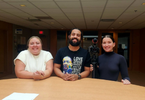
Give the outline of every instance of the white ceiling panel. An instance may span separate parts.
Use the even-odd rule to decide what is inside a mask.
[[[59,29],[63,27],[61,24],[54,20],[41,20],[47,23],[51,26],[55,28],[55,29]]]
[[[145,0],[133,0],[135,1],[132,5],[131,7],[142,6],[142,2],[143,4],[145,1]]]
[[[56,1],[63,1],[61,2],[68,1],[66,2],[71,1],[80,1],[78,0],[53,0]]]
[[[23,9],[23,11],[28,13],[29,14],[33,16],[47,16],[47,14],[38,9],[30,9],[32,10],[27,9]]]
[[[106,12],[108,13],[104,13],[102,17],[102,19],[114,19],[118,18],[121,13],[120,12],[112,13]]]
[[[111,14],[116,13],[118,13],[116,12],[120,13],[124,12],[126,9],[127,8],[122,8],[110,7],[112,8],[109,7],[105,9],[104,13],[113,13]]]
[[[108,27],[113,23],[111,22],[100,22],[98,28],[96,29],[108,29]]]
[[[27,0],[30,1],[34,1],[32,2],[39,1],[43,2],[46,1],[55,1],[53,0]]]
[[[81,29],[111,29],[112,27],[115,29],[139,29],[145,27],[145,5],[143,6],[142,4],[145,0],[0,0],[0,20],[19,25],[26,27],[40,29],[40,28],[47,29],[61,29],[59,28],[68,29],[76,27],[77,27]],[[26,19],[36,19],[36,15],[38,17],[52,17],[52,19],[47,20],[43,20],[39,22],[31,22]],[[103,22],[99,21],[102,19],[115,19],[115,21],[113,22]],[[20,7],[21,4],[25,5],[25,7]],[[119,22],[123,22],[120,25]]]
[[[98,26],[99,21],[88,21],[86,22],[87,24],[87,29],[97,29],[97,24]]]
[[[69,17],[77,17],[75,18],[79,17],[83,17],[83,14],[79,12],[77,13],[73,13],[67,12],[69,13],[64,13]]]
[[[84,8],[93,8],[98,7],[98,8],[100,7],[104,7],[107,0],[103,0],[105,1],[90,1],[84,2],[86,1],[82,2],[83,9]]]
[[[12,8],[13,10],[14,7],[4,2],[0,2],[0,9],[5,9],[10,8],[8,9]]]
[[[106,5],[107,9],[109,6],[110,8],[113,7],[119,8],[122,7],[122,8],[127,7],[132,4],[134,0],[111,0],[113,1],[108,1],[107,3],[107,7]]]
[[[138,29],[145,28],[145,21],[139,24],[137,24],[130,28],[131,29]]]
[[[104,8],[100,8],[102,7],[98,8],[83,8],[84,13],[97,13],[95,14],[99,13],[103,13],[102,12]]]
[[[55,2],[57,3],[59,7],[63,9],[64,8],[81,8],[81,6],[80,2]]]
[[[28,9],[29,7],[29,9],[33,8],[31,9],[37,8],[35,6],[30,3],[26,1],[22,2],[8,2],[9,5],[10,3],[10,5],[19,9]],[[20,6],[22,5],[26,5],[24,7]]]
[[[45,8],[50,9],[54,9],[59,7],[54,3],[56,2],[44,2],[40,1],[38,2],[32,2],[33,4],[39,8],[44,9]]]
[[[99,19],[100,21],[101,13],[85,13],[84,15],[86,20],[92,20]]]
[[[75,8],[71,9],[67,8],[69,9],[63,9],[61,10],[65,13],[69,13],[73,12],[74,13],[79,13],[77,12],[82,13],[82,9]]]
[[[11,2],[17,2],[20,1],[18,2],[28,1],[26,0],[4,0],[2,1]]]

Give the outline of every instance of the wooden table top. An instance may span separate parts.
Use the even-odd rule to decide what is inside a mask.
[[[145,100],[145,87],[131,84],[132,85],[123,85],[123,83],[115,81],[111,81],[98,79],[86,78],[80,80],[74,81],[65,81],[58,77],[54,76],[51,77],[44,80],[38,80],[36,81],[32,79],[18,79],[20,78],[8,79],[0,80],[0,100],[13,93],[13,92],[26,93],[35,93],[40,94],[34,99],[37,100]]]

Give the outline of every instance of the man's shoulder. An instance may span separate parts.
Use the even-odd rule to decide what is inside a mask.
[[[87,52],[89,51],[85,49],[80,47],[80,51],[83,52]]]

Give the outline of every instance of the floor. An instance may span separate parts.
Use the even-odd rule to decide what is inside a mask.
[[[145,73],[143,73],[135,71],[129,71],[129,76],[131,80],[131,83],[136,85],[145,86]],[[16,76],[14,75],[10,75],[0,78],[1,79],[7,79],[12,78],[16,78]],[[118,81],[122,80],[121,79],[121,75],[119,75]],[[54,74],[53,75],[54,77]]]

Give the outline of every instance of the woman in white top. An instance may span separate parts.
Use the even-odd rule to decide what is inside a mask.
[[[20,54],[14,59],[15,69],[16,76],[19,78],[32,79],[43,79],[47,78],[52,74],[53,68],[53,58],[50,52],[42,50],[42,44],[41,39],[37,36],[32,36],[28,41],[28,49],[20,52]]]

